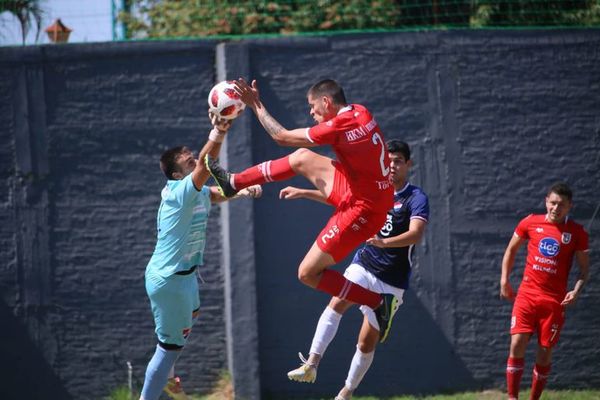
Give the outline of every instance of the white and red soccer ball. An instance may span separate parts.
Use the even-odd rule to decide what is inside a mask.
[[[245,109],[245,104],[240,100],[240,96],[235,92],[233,83],[229,81],[223,81],[216,84],[210,91],[208,97],[209,110],[220,118],[230,120],[234,119]]]

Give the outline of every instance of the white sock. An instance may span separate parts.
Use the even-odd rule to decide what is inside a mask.
[[[322,356],[337,333],[338,328],[342,315],[338,313],[329,307],[326,307],[321,316],[318,322],[309,353],[315,353]]]
[[[374,351],[367,353],[362,353],[357,346],[355,354],[352,360],[351,364],[347,378],[345,382],[346,387],[352,391],[356,389],[362,380],[365,374],[369,368],[373,360],[374,356]]]

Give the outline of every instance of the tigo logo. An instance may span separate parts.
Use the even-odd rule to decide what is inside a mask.
[[[546,237],[541,240],[539,244],[539,250],[541,254],[547,257],[553,257],[558,254],[560,250],[560,246],[557,240],[550,237]]]

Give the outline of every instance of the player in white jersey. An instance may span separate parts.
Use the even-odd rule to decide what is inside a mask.
[[[212,203],[226,201],[216,187],[206,187],[205,183],[210,175],[205,166],[204,159],[207,154],[216,158],[231,122],[220,120],[211,115],[213,127],[204,146],[196,159],[188,148],[183,146],[172,148],[163,153],[160,160],[160,166],[168,180],[161,194],[161,201],[157,216],[157,243],[152,256],[146,268],[145,279],[147,293],[150,300],[155,323],[158,342],[155,352],[147,367],[141,400],[157,400],[164,389],[172,398],[179,400],[187,398],[180,385],[179,379],[174,375],[174,365],[184,346],[197,316],[200,303],[196,269],[203,264],[203,253],[205,244],[208,215]],[[262,192],[261,187],[257,185],[240,192],[240,196],[259,197]]]

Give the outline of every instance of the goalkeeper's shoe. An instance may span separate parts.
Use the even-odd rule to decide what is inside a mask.
[[[291,380],[299,382],[314,383],[316,379],[317,375],[317,368],[314,364],[310,364],[307,359],[305,359],[302,353],[298,353],[299,357],[303,364],[298,368],[288,372],[287,376]]]
[[[380,343],[383,343],[387,338],[390,331],[393,318],[399,307],[399,303],[397,298],[393,295],[384,293],[382,296],[382,301],[381,305],[374,310],[379,326]]]
[[[205,158],[205,164],[212,177],[213,177],[217,185],[218,189],[223,196],[228,198],[232,197],[236,195],[238,191],[232,187],[230,181],[231,173],[228,172],[219,165],[217,160],[207,155]]]
[[[189,400],[189,398],[183,390],[181,386],[180,377],[175,377],[173,378],[169,378],[167,384],[163,390],[171,399],[176,400]]]

